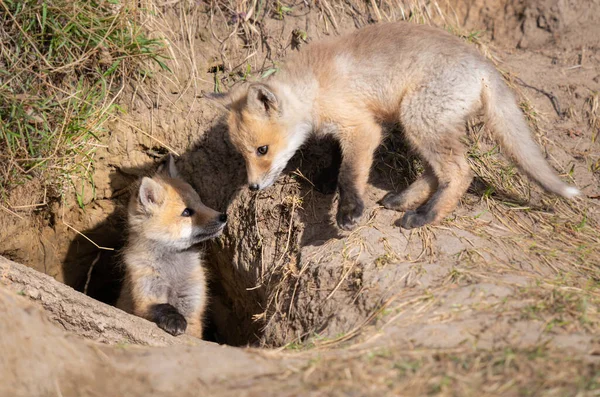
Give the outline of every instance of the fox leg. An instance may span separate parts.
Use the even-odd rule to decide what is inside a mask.
[[[189,319],[188,323],[188,327],[186,333],[190,335],[199,339],[203,339],[203,323],[202,319],[203,313],[195,313],[194,316]]]
[[[416,145],[418,149],[431,168],[437,180],[437,190],[425,204],[415,210],[407,211],[401,221],[401,226],[406,229],[416,228],[427,224],[440,222],[456,208],[461,197],[467,190],[473,178],[472,171],[465,157],[466,151],[458,138],[458,134],[450,134],[443,139],[429,141],[425,144]]]
[[[160,277],[152,269],[136,270],[136,275],[130,279],[133,314],[156,323],[163,330],[175,336],[179,335],[185,332],[187,326],[187,322],[184,316],[172,305],[168,303],[168,287]]]
[[[172,298],[174,304],[185,318],[187,322],[186,334],[202,339],[203,334],[204,316],[207,298],[207,291],[204,270],[200,264],[182,280],[178,282],[177,288],[173,292],[177,295]]]
[[[342,153],[342,158],[338,180],[339,198],[337,217],[337,223],[340,228],[346,230],[353,230],[364,211],[363,198],[373,160],[374,152],[381,142],[381,128],[376,122],[364,122],[360,124],[340,131],[340,138]]]
[[[438,187],[438,181],[432,169],[427,164],[423,173],[408,187],[400,193],[392,192],[388,193],[382,200],[382,204],[385,208],[400,211],[414,210],[427,201]]]
[[[338,177],[341,165],[342,155],[340,146],[338,142],[334,142],[333,147],[331,163],[325,168],[321,170],[315,179],[314,182],[315,189],[319,192],[326,195],[335,193],[337,187]]]
[[[419,153],[424,161],[428,164],[437,180],[437,189],[425,204],[414,210],[407,211],[401,221],[401,226],[408,229],[439,222],[454,210],[473,178],[472,172],[466,158],[466,150],[460,139],[465,135],[465,122],[469,115],[481,105],[481,81],[475,77],[471,77],[463,71],[448,69],[446,75],[440,75],[437,80],[432,80],[403,99],[400,111],[400,120],[404,128],[405,136],[409,142]],[[458,74],[464,74],[463,78],[457,79]]]

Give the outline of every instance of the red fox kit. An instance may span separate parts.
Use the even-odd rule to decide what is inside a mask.
[[[128,209],[129,238],[123,252],[126,276],[117,307],[154,322],[161,328],[172,335],[187,333],[198,338],[202,338],[203,316],[207,298],[205,275],[200,252],[191,247],[197,243],[218,236],[226,224],[227,216],[209,208],[202,203],[198,194],[191,186],[179,178],[173,159],[170,155],[167,161],[152,178],[143,177],[137,193],[132,196]]]
[[[387,208],[405,212],[400,224],[406,229],[440,221],[454,210],[473,178],[460,137],[465,134],[465,121],[483,107],[490,127],[506,152],[512,157],[522,170],[549,192],[565,197],[573,197],[580,191],[562,182],[543,157],[531,136],[526,122],[511,92],[496,69],[474,49],[445,31],[427,26],[399,22],[369,26],[348,35],[312,44],[289,57],[282,68],[265,82],[240,86],[228,93],[209,95],[229,108],[228,124],[232,143],[245,158],[250,189],[257,190],[270,186],[282,171],[292,156],[313,132],[317,135],[332,134],[340,143],[343,156],[338,179],[339,198],[337,221],[340,228],[348,230],[354,228],[364,210],[363,197],[375,151],[382,139],[382,122],[400,123],[406,139],[425,162],[425,172],[402,193],[389,193],[381,202]]]

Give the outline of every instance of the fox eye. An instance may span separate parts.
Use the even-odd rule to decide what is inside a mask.
[[[189,208],[185,208],[181,215],[181,216],[185,217],[189,217],[193,215],[194,215],[195,211],[194,210]]]
[[[268,151],[268,145],[266,145],[257,148],[257,154],[258,156],[262,156],[266,154]]]

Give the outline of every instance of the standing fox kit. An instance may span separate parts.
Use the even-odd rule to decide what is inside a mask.
[[[200,252],[191,247],[195,244],[217,236],[221,233],[226,223],[226,215],[209,208],[202,203],[198,194],[189,184],[179,178],[173,159],[171,155],[153,178],[144,177],[137,192],[132,196],[128,209],[129,238],[123,252],[126,276],[117,307],[154,322],[161,328],[172,335],[187,333],[198,338],[202,337],[202,321],[207,298],[205,275]]]
[[[291,56],[280,70],[265,82],[240,86],[226,94],[214,94],[209,96],[229,108],[228,124],[232,143],[245,158],[250,190],[264,189],[273,183],[294,154],[313,132],[317,135],[331,134],[339,141],[343,156],[338,179],[339,199],[337,222],[340,228],[348,230],[354,228],[364,209],[363,198],[375,151],[382,141],[382,123],[400,123],[406,139],[425,163],[425,172],[402,193],[389,193],[381,202],[387,208],[405,212],[401,225],[406,229],[440,221],[452,212],[472,181],[472,173],[465,156],[466,149],[459,139],[466,133],[466,120],[483,108],[490,127],[503,148],[527,174],[549,192],[565,197],[573,197],[580,191],[562,182],[543,157],[531,136],[526,122],[512,94],[495,68],[474,49],[448,33],[436,28],[408,23],[392,23],[369,26],[348,35],[312,44]]]

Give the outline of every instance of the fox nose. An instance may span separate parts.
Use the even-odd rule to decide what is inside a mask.
[[[255,183],[251,183],[250,185],[249,183],[249,189],[252,191],[257,191],[259,189],[259,185]]]
[[[222,214],[219,215],[219,221],[223,223],[226,223],[227,219],[227,214],[222,213]]]

